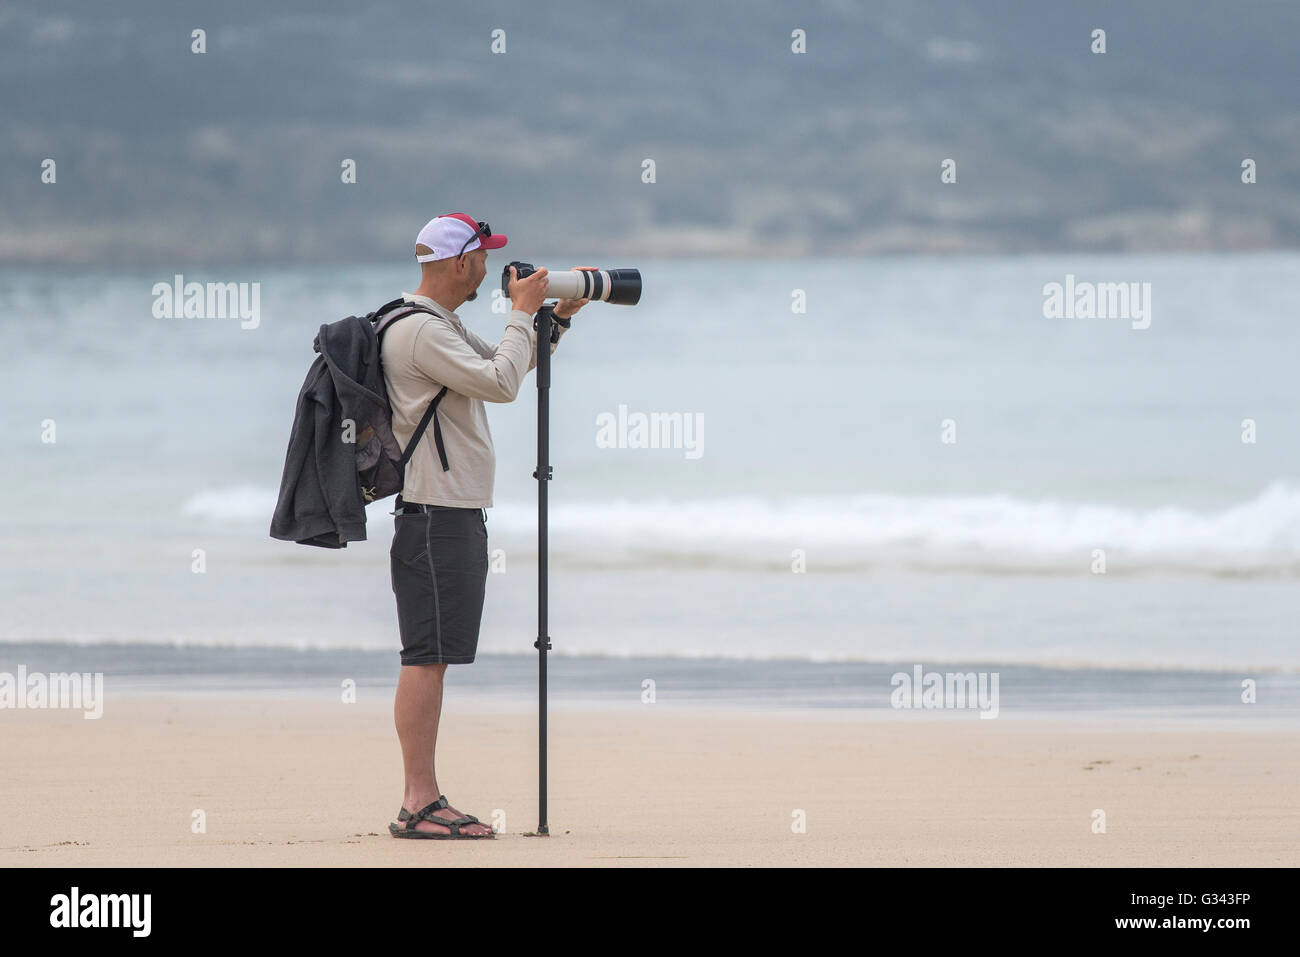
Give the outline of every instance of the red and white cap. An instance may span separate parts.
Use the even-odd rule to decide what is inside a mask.
[[[493,249],[504,247],[508,238],[503,234],[494,233],[489,236],[478,235],[467,247],[466,243],[480,229],[479,222],[464,213],[440,214],[428,222],[418,234],[416,243],[432,250],[431,254],[416,255],[417,261],[422,263],[457,257],[462,251],[469,252],[480,248]]]

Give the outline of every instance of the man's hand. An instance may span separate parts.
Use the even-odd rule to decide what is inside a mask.
[[[585,298],[583,299],[563,299],[559,300],[553,309],[554,315],[558,318],[568,320],[581,308],[591,300]]]
[[[539,267],[533,274],[524,279],[518,279],[516,267],[510,266],[511,278],[507,288],[512,304],[512,308],[533,315],[539,310],[546,296],[547,284],[547,268]]]

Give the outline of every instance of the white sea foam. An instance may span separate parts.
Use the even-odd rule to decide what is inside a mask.
[[[772,500],[744,496],[694,500],[636,499],[554,503],[549,511],[554,550],[561,554],[593,550],[604,559],[623,557],[666,561],[714,559],[745,564],[766,560],[788,561],[794,549],[844,563],[890,561],[965,568],[1091,563],[1094,549],[1143,567],[1171,566],[1215,570],[1291,569],[1300,564],[1300,488],[1276,481],[1251,500],[1215,510],[1198,510],[1174,505],[1152,508],[1059,501],[1027,501],[1005,496],[914,497],[884,494]],[[197,493],[182,506],[185,514],[224,524],[269,521],[275,491],[248,485]],[[526,543],[537,527],[533,503],[506,502],[489,511],[489,532],[495,536]],[[392,506],[390,500],[369,506],[368,519],[381,521]]]
[[[269,522],[276,503],[276,490],[250,485],[239,485],[222,489],[208,490],[196,494],[187,499],[182,506],[183,514],[222,523],[240,523],[256,521]]]

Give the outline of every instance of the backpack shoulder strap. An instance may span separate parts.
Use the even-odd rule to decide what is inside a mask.
[[[416,313],[423,313],[436,316],[436,313],[424,306],[401,299],[397,299],[385,304],[369,315],[367,319],[373,324],[377,338],[381,338],[384,332],[397,320]]]
[[[400,459],[400,466],[404,469],[415,449],[428,427],[430,420],[433,420],[435,443],[443,471],[449,471],[449,467],[439,421],[436,416],[437,406],[449,389],[444,385],[428,406],[421,420],[414,431]]]
[[[439,421],[436,414],[438,405],[449,389],[444,385],[430,403],[407,444],[399,461],[400,468],[404,469],[415,449],[424,435],[432,419],[433,423],[435,443],[443,471],[450,471]],[[390,302],[380,307],[369,317],[374,324],[377,338],[382,336],[392,323],[399,319],[415,313],[422,313],[437,316],[435,312],[419,304],[410,302],[402,298]]]

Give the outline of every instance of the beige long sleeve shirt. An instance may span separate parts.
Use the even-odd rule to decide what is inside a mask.
[[[495,455],[484,402],[513,402],[527,373],[536,366],[536,336],[530,314],[512,310],[501,342],[493,346],[465,327],[457,315],[428,297],[405,293],[403,298],[431,309],[437,316],[419,313],[397,320],[384,334],[380,354],[393,417],[393,433],[404,449],[429,404],[444,384],[449,389],[438,406],[437,416],[441,426],[449,470],[444,472],[437,454],[432,420],[406,466],[402,500],[415,503],[473,508],[491,507],[495,472]]]

